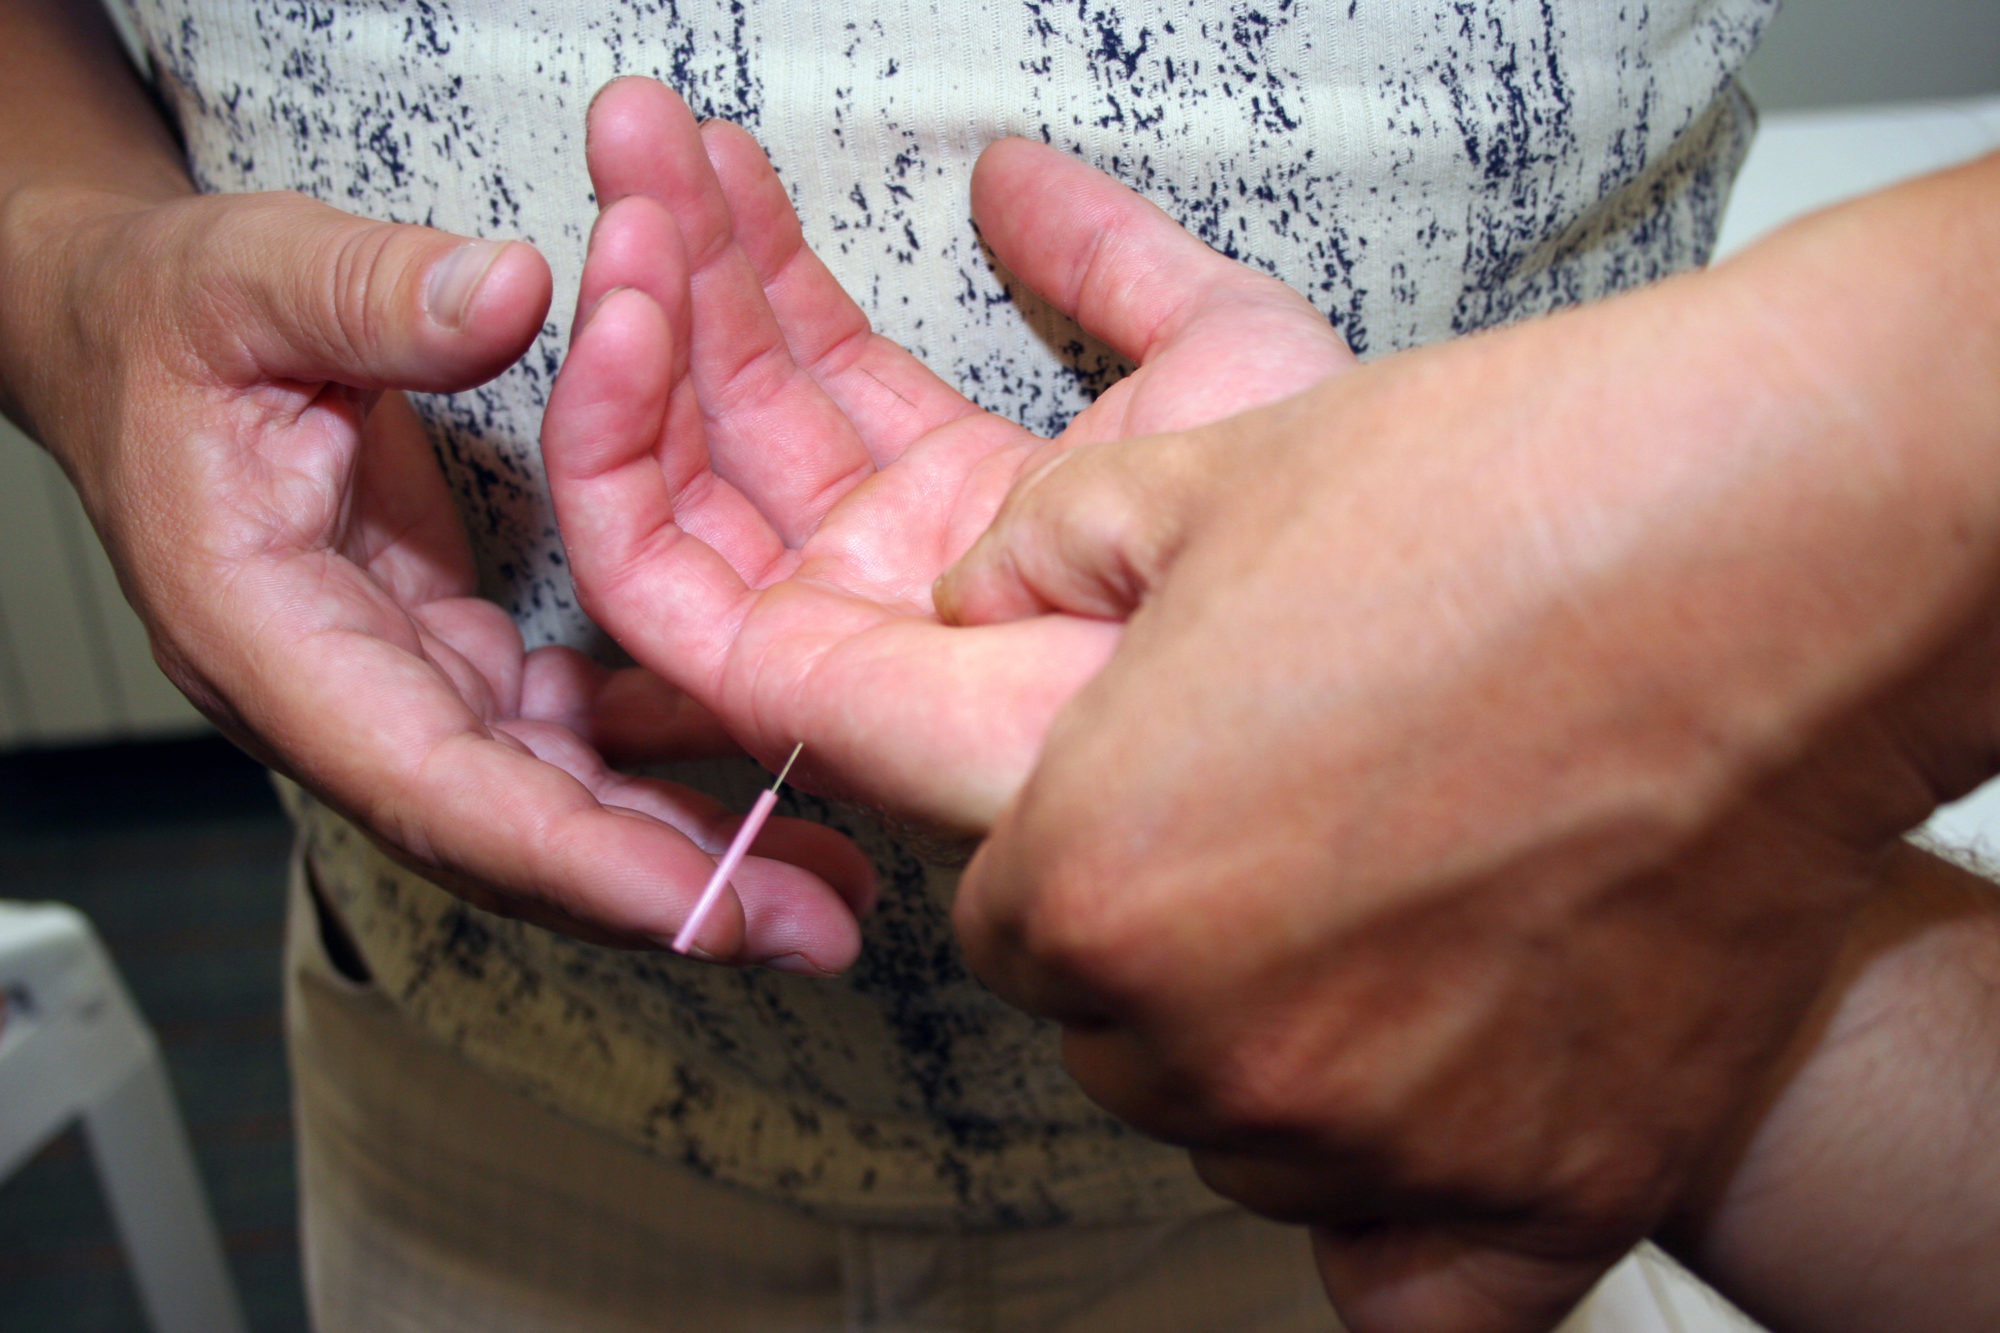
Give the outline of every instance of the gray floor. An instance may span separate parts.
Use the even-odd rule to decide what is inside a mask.
[[[92,917],[162,1046],[250,1321],[257,1333],[306,1329],[298,1263],[289,1097],[280,1033],[279,954],[288,830],[260,770],[218,740],[0,756],[0,897],[68,901]],[[137,1299],[80,1138],[71,1130],[0,1186],[0,1327],[11,1333],[123,1333],[144,1328]]]

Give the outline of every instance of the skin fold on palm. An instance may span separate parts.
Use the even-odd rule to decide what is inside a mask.
[[[1284,286],[1214,253],[1137,195],[1052,148],[1011,140],[988,148],[973,182],[972,213],[1002,263],[1139,366],[1052,442],[980,409],[879,334],[806,244],[784,187],[751,137],[731,124],[698,125],[677,95],[651,80],[625,79],[606,88],[591,111],[589,161],[601,206],[580,295],[578,328],[544,422],[544,460],[583,603],[637,660],[688,692],[751,752],[772,761],[803,740],[800,782],[950,832],[982,831],[1026,776],[1054,713],[1109,657],[1119,630],[1100,618],[1054,615],[976,629],[943,626],[932,603],[932,584],[989,524],[1016,480],[1079,444],[1188,427],[1287,396],[1353,362],[1326,320]]]

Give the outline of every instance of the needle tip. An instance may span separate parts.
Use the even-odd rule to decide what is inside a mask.
[[[803,749],[803,741],[799,741],[779,772],[772,786],[772,790],[776,790],[783,785],[790,771]]]

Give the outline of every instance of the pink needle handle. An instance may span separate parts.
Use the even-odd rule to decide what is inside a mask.
[[[794,749],[791,757],[771,787],[760,793],[738,832],[724,853],[690,914],[672,942],[672,950],[685,955],[694,943],[702,927],[774,809],[780,787],[802,748],[802,743]]]

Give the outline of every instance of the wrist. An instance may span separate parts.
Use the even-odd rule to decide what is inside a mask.
[[[1880,434],[1939,469],[1956,462],[1941,446],[1951,446],[1976,473],[1982,496],[2000,458],[2000,152],[1801,219],[1713,270],[1709,278],[1737,292],[1739,312],[1766,336],[1762,356],[1789,360],[1798,386],[1840,405],[1858,426]]]
[[[1875,892],[1850,922],[1842,956],[1810,1020],[1733,1127],[1700,1159],[1661,1239],[1692,1268],[1772,1326],[1820,1331],[1904,1326],[1943,1330],[1993,1328],[2000,1298],[1993,1238],[2000,1235],[2000,1162],[1990,1150],[1999,1118],[1987,1094],[2000,1070],[2000,889],[1978,876],[1903,842],[1884,860]]]
[[[1924,805],[1893,827],[1896,833],[1993,776],[1993,730],[1982,723],[1999,699],[1987,664],[2000,641],[2000,423],[2000,152],[1804,220],[1746,255],[1717,275],[1740,282],[1743,297],[1762,303],[1802,392],[1818,398],[1832,424],[1824,468],[1855,494],[1875,492],[1873,529],[1859,534],[1876,573],[1865,577],[1887,594],[1874,621],[1859,627],[1856,641],[1892,651],[1876,696],[1926,788]]]
[[[0,291],[7,294],[0,306],[0,411],[48,447],[59,434],[55,387],[78,381],[80,368],[89,364],[86,316],[98,302],[96,278],[104,257],[120,249],[130,223],[160,204],[192,193],[191,187],[126,190],[63,182],[17,186],[0,199]]]
[[[1676,551],[1646,553],[1663,586],[1698,594],[1677,606],[1681,635],[1633,633],[1625,640],[1660,656],[1664,698],[1683,680],[1694,733],[1740,742],[1738,782],[1785,769],[1815,749],[1840,762],[1850,740],[1881,759],[1865,735],[1826,744],[1837,733],[1856,730],[1883,738],[1894,761],[1855,766],[1873,778],[1828,791],[1820,823],[1864,848],[1878,848],[1991,774],[1992,735],[1973,731],[1996,702],[1981,661],[2000,640],[2000,377],[2000,154],[1805,218],[1716,269],[1641,294],[1631,303],[1652,313],[1619,333],[1600,320],[1598,372],[1636,385],[1636,403],[1615,429],[1640,447],[1621,451],[1620,464],[1638,477],[1681,470],[1686,523]],[[1695,645],[1700,656],[1675,663],[1672,642]]]

